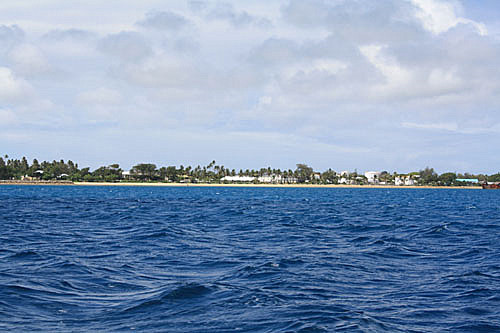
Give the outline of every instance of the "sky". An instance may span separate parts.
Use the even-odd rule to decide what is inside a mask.
[[[15,158],[50,160],[70,159],[91,168],[118,162],[125,170],[138,163],[149,162],[159,165],[207,165],[211,160],[230,168],[295,168],[295,163],[307,163],[316,170],[383,170],[403,172],[417,171],[429,165],[438,171],[495,173],[500,171],[500,64],[500,0],[298,0],[254,1],[74,0],[5,0],[0,2],[0,153]]]

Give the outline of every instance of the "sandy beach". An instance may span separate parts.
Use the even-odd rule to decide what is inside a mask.
[[[125,186],[142,187],[236,187],[259,188],[339,188],[370,189],[464,189],[475,190],[482,189],[481,187],[461,186],[406,186],[384,185],[338,185],[332,184],[328,185],[314,184],[231,184],[209,183],[178,183],[142,182],[119,182],[115,183],[107,182],[80,182],[36,181],[32,182],[28,181],[1,181],[0,185],[19,185],[34,186],[38,185],[43,186],[113,186],[123,187]]]
[[[481,189],[481,187],[457,186],[452,187],[450,186],[406,186],[384,185],[332,185],[304,184],[227,184],[187,183],[143,183],[123,182],[117,183],[95,182],[75,182],[74,185],[81,186],[124,186],[155,187],[234,187],[265,188],[355,188],[386,189],[475,189],[473,190]]]

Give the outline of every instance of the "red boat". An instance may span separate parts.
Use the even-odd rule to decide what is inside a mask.
[[[483,189],[500,189],[500,183],[493,183],[489,184],[487,183],[483,183],[482,186]]]

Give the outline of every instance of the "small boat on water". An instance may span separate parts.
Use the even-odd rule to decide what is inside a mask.
[[[481,184],[483,189],[500,189],[500,183],[484,183],[482,184]]]

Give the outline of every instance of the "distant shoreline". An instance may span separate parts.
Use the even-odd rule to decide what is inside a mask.
[[[114,183],[110,182],[76,182],[48,181],[44,182],[40,181],[33,182],[25,181],[1,181],[0,185],[15,185],[34,186],[38,185],[43,186],[51,185],[62,186],[94,186],[137,187],[224,187],[247,188],[339,188],[392,189],[466,189],[477,190],[483,188],[476,186],[407,186],[385,185],[361,185],[329,184],[325,185],[319,184],[233,184],[211,183],[175,183],[121,182]]]
[[[456,186],[407,186],[385,185],[339,185],[331,184],[327,185],[317,184],[228,184],[212,183],[214,184],[206,183],[129,183],[123,182],[117,183],[95,182],[75,182],[74,185],[81,186],[132,186],[145,187],[149,186],[154,187],[232,187],[265,188],[357,188],[404,189],[481,189],[481,187]]]
[[[43,185],[41,186],[50,185],[65,185],[63,186],[75,185],[75,183],[71,181],[59,181],[55,180],[41,181],[43,180],[35,181],[15,180],[0,180],[0,185]]]

